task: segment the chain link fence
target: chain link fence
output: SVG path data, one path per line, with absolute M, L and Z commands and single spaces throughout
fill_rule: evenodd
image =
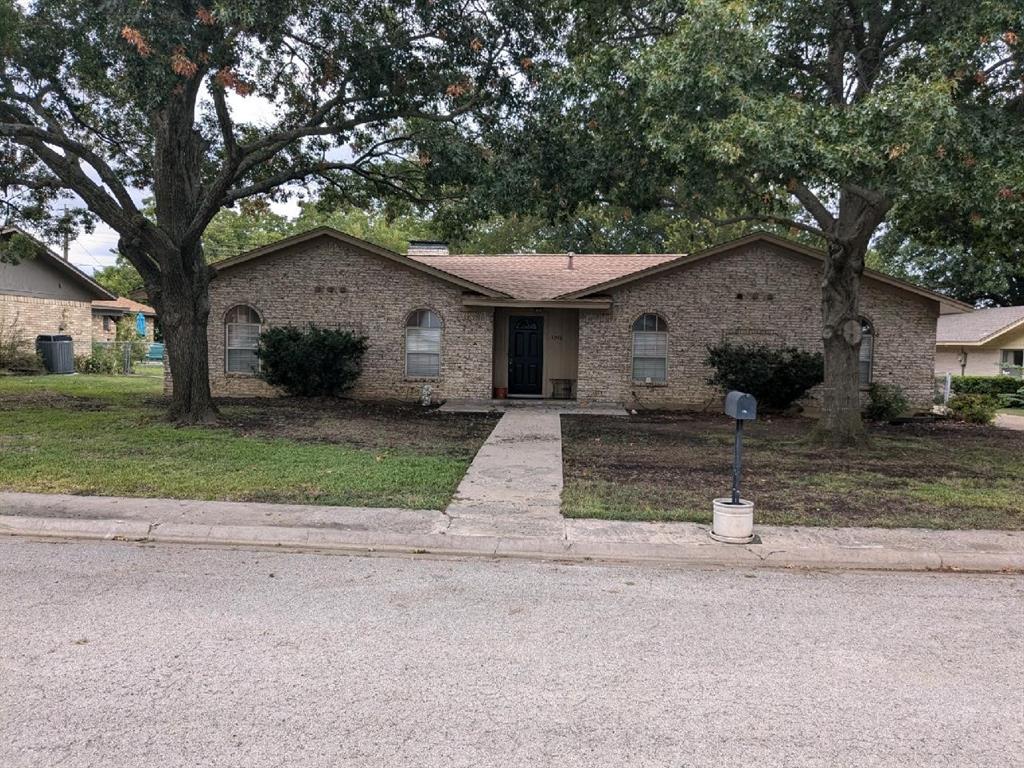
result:
M 138 365 L 161 365 L 165 345 L 141 339 L 128 341 L 94 342 L 89 356 L 76 356 L 76 368 L 79 372 L 130 375 Z

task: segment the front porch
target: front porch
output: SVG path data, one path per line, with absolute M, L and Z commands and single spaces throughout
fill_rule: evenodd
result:
M 495 307 L 492 370 L 492 391 L 497 401 L 522 399 L 531 400 L 571 401 L 576 400 L 578 372 L 579 309 L 512 307 Z

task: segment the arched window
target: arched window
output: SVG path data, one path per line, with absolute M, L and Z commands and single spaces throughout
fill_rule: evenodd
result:
M 861 331 L 862 337 L 859 355 L 859 382 L 860 386 L 865 387 L 871 383 L 872 379 L 874 335 L 873 327 L 870 321 L 861 317 Z
M 635 382 L 662 384 L 667 382 L 667 322 L 659 315 L 651 313 L 642 315 L 634 322 L 632 330 L 632 377 Z
M 246 305 L 238 305 L 229 310 L 225 317 L 226 354 L 225 361 L 226 371 L 230 373 L 255 374 L 260 370 L 260 361 L 257 353 L 262 320 L 256 310 Z
M 438 378 L 440 374 L 441 344 L 442 323 L 438 314 L 428 309 L 420 309 L 412 312 L 408 317 L 406 323 L 406 378 Z

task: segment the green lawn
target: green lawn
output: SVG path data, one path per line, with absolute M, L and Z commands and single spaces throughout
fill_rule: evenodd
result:
M 762 524 L 795 525 L 1024 529 L 1024 432 L 947 423 L 873 427 L 868 447 L 835 453 L 823 451 L 807 440 L 813 422 L 803 419 L 777 419 L 748 425 L 742 490 L 756 505 L 755 519 Z M 642 414 L 625 420 L 563 417 L 563 453 L 565 464 L 563 511 L 566 516 L 637 520 L 710 522 L 712 498 L 729 494 L 732 451 L 732 422 L 726 418 L 703 415 Z
M 321 426 L 314 436 L 300 439 L 275 436 L 289 431 L 288 411 L 279 419 L 253 425 L 252 412 L 263 414 L 294 405 L 226 405 L 224 427 L 176 428 L 165 421 L 159 368 L 133 377 L 86 376 L 0 377 L 0 489 L 16 491 L 425 508 L 445 507 L 490 425 L 479 420 L 463 422 L 382 407 L 369 427 L 365 414 L 331 403 L 302 403 L 297 409 Z M 397 425 L 414 419 L 422 441 L 404 441 Z
M 1024 409 L 1020 408 L 1005 408 L 1000 410 L 1000 413 L 1024 417 Z

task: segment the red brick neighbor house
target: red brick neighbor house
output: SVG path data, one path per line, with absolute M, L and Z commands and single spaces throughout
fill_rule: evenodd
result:
M 89 354 L 93 339 L 93 323 L 92 308 L 94 300 L 113 301 L 116 297 L 75 266 L 47 248 L 26 233 L 12 227 L 0 231 L 0 237 L 7 239 L 16 233 L 31 239 L 38 247 L 33 257 L 24 259 L 15 264 L 0 262 L 0 332 L 17 333 L 27 347 L 32 348 L 38 334 L 66 334 L 72 337 L 76 354 Z
M 208 333 L 211 386 L 215 396 L 260 396 L 278 393 L 259 376 L 258 333 L 272 326 L 317 325 L 348 329 L 369 339 L 362 374 L 351 394 L 355 398 L 417 400 L 428 384 L 434 400 L 493 397 L 564 398 L 654 408 L 703 407 L 720 396 L 707 383 L 706 346 L 728 339 L 820 349 L 820 287 L 823 257 L 818 250 L 771 235 L 755 234 L 692 254 L 570 254 L 449 255 L 442 243 L 412 243 L 404 256 L 328 228 L 319 228 L 215 264 Z M 968 311 L 969 306 L 870 270 L 865 274 L 861 302 L 866 339 L 862 347 L 862 384 L 874 381 L 899 384 L 916 406 L 931 407 L 936 328 L 939 313 Z

